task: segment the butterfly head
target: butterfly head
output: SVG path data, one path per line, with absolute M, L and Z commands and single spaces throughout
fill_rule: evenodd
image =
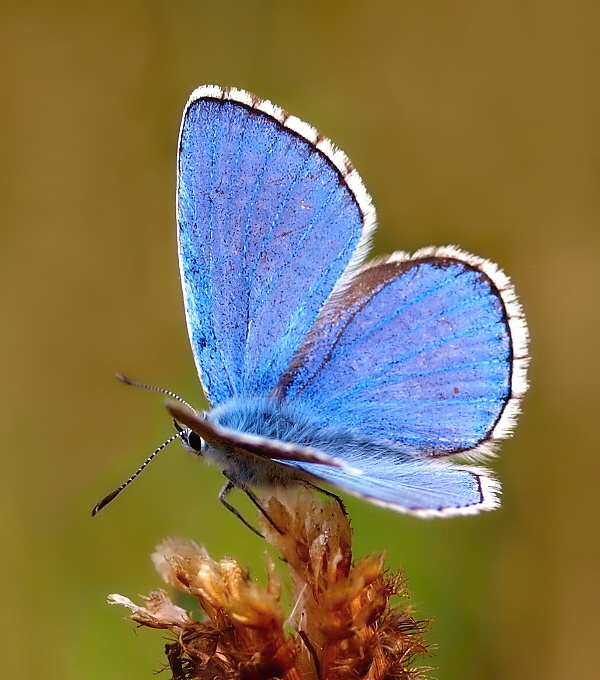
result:
M 192 453 L 198 455 L 203 455 L 206 449 L 206 443 L 199 435 L 189 428 L 181 428 L 176 422 L 175 424 L 178 431 L 180 439 L 186 449 Z

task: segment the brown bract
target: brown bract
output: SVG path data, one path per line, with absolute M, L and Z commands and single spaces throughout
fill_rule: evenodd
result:
M 281 583 L 270 558 L 266 557 L 267 585 L 258 585 L 232 558 L 215 562 L 197 544 L 179 539 L 168 539 L 158 546 L 152 558 L 157 569 L 168 585 L 195 597 L 206 616 L 200 621 L 172 603 L 163 590 L 151 594 L 142 608 L 120 595 L 109 596 L 109 602 L 128 606 L 132 612 L 130 618 L 145 626 L 172 630 L 177 639 L 165 649 L 174 680 L 270 680 L 276 678 L 287 680 L 415 680 L 424 678 L 424 668 L 415 666 L 416 658 L 428 652 L 423 633 L 425 623 L 412 617 L 404 586 L 399 576 L 390 576 L 385 572 L 383 554 L 375 554 L 352 562 L 350 524 L 338 503 L 323 503 L 311 493 L 281 493 L 263 500 L 264 508 L 279 531 L 265 520 L 262 524 L 267 540 L 277 548 L 291 575 L 294 608 L 286 617 L 281 604 Z M 391 605 L 391 596 L 400 596 L 400 604 Z

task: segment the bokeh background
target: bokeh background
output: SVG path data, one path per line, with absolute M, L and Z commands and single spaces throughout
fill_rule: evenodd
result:
M 88 2 L 5 0 L 0 7 L 1 215 L 2 465 L 0 475 L 2 678 L 53 680 L 148 679 L 164 664 L 162 635 L 120 620 L 125 611 L 104 604 L 111 591 L 135 597 L 161 585 L 148 557 L 157 541 L 174 533 L 202 542 L 216 559 L 231 554 L 260 574 L 263 545 L 217 503 L 221 474 L 172 446 L 111 506 L 92 521 L 89 509 L 133 470 L 173 429 L 158 396 L 124 387 L 111 377 L 115 370 L 174 390 L 201 407 L 202 398 L 186 336 L 176 262 L 174 213 L 175 155 L 180 114 L 190 91 L 202 83 L 240 86 L 270 99 L 318 127 L 350 155 L 375 200 L 380 220 L 375 252 L 452 243 L 498 262 L 512 277 L 525 307 L 532 333 L 531 388 L 517 432 L 493 464 L 504 485 L 503 508 L 491 514 L 445 521 L 420 521 L 349 499 L 358 555 L 387 547 L 390 568 L 403 564 L 420 616 L 434 618 L 430 635 L 438 648 L 430 661 L 439 680 L 597 679 L 600 669 L 599 422 L 600 4 L 581 0 L 493 0 L 305 1 L 105 0 Z

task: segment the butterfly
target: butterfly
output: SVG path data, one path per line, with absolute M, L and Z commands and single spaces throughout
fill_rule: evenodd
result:
M 175 402 L 167 406 L 182 428 L 178 434 L 189 449 L 218 465 L 228 481 L 220 496 L 223 501 L 229 490 L 323 483 L 394 510 L 420 516 L 468 515 L 498 506 L 499 484 L 487 469 L 449 461 L 454 457 L 477 460 L 491 454 L 499 441 L 511 434 L 527 384 L 527 326 L 511 282 L 495 264 L 451 246 L 423 248 L 413 255 L 401 252 L 364 262 L 377 223 L 374 206 L 356 170 L 344 153 L 307 124 L 272 103 L 239 89 L 204 85 L 193 92 L 184 111 L 179 140 L 177 191 L 178 250 L 186 318 L 194 359 L 211 410 L 202 414 Z

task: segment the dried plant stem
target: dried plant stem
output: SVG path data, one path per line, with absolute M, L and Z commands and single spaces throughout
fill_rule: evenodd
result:
M 206 616 L 200 622 L 172 603 L 164 590 L 151 594 L 142 608 L 120 595 L 110 595 L 109 602 L 130 607 L 132 619 L 145 626 L 172 630 L 177 640 L 167 646 L 167 656 L 174 680 L 270 680 L 274 678 L 285 680 L 416 680 L 424 678 L 425 668 L 415 666 L 416 659 L 429 651 L 423 635 L 426 623 L 413 618 L 402 579 L 385 573 L 383 554 L 375 554 L 352 562 L 350 522 L 337 503 L 324 503 L 308 492 L 280 493 L 262 501 L 264 508 L 280 533 L 263 517 L 261 521 L 267 540 L 277 548 L 290 571 L 295 605 L 287 619 L 280 603 L 282 586 L 271 559 L 266 555 L 267 586 L 259 586 L 232 558 L 215 562 L 197 544 L 179 539 L 165 540 L 153 555 L 155 566 L 168 584 L 195 597 Z M 404 606 L 392 606 L 389 599 L 396 594 L 402 597 Z

